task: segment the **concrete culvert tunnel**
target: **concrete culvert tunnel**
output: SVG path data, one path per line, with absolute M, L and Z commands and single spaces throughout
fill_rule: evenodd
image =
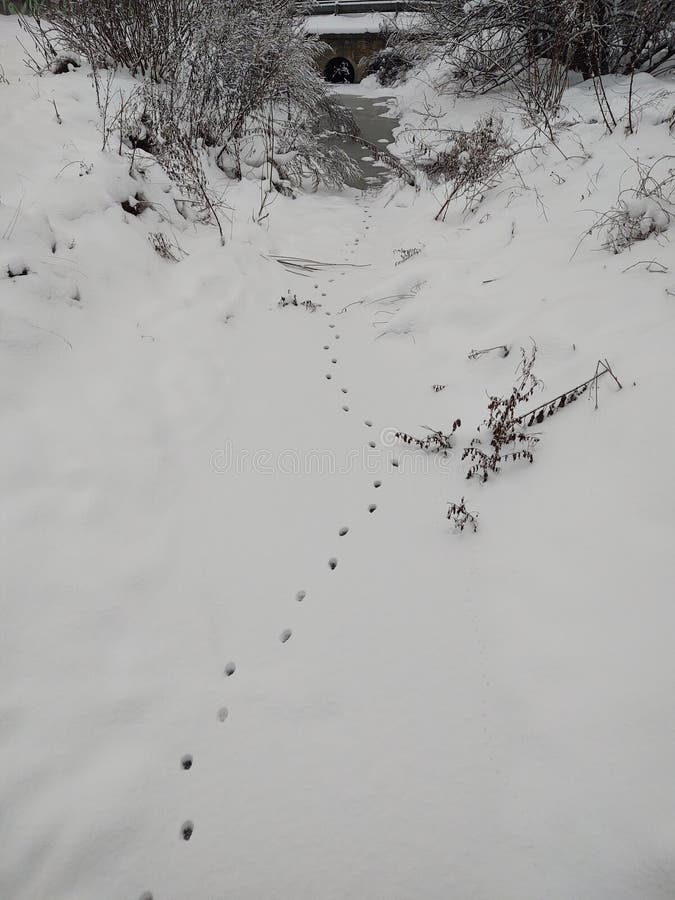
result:
M 353 65 L 345 57 L 334 57 L 327 62 L 324 71 L 325 80 L 331 83 L 355 83 L 355 73 Z

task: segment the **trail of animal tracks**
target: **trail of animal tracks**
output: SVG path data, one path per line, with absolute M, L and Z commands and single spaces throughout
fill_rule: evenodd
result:
M 392 183 L 378 193 L 279 197 L 265 229 L 252 222 L 258 187 L 247 183 L 230 189 L 234 220 L 226 248 L 206 226 L 171 233 L 186 253 L 179 264 L 159 258 L 146 238 L 167 222 L 123 213 L 119 204 L 132 190 L 125 161 L 101 153 L 91 88 L 82 72 L 42 82 L 40 98 L 19 81 L 8 124 L 23 117 L 30 141 L 2 145 L 0 324 L 2 683 L 0 896 L 17 900 L 318 900 L 538 900 L 666 898 L 672 886 L 674 720 L 672 714 L 672 481 L 666 450 L 672 446 L 673 309 L 660 277 L 585 248 L 569 263 L 579 232 L 569 198 L 585 190 L 589 175 L 581 165 L 556 161 L 567 191 L 557 192 L 546 168 L 528 173 L 549 203 L 551 223 L 543 223 L 530 194 L 488 198 L 484 218 L 434 223 L 435 198 Z M 584 398 L 543 421 L 533 464 L 512 463 L 483 486 L 467 480 L 461 453 L 486 415 L 487 393 L 509 392 L 520 353 L 534 338 L 543 402 L 585 381 L 606 357 L 623 385 L 600 381 L 598 410 Z M 449 428 L 461 421 L 448 457 L 408 448 L 393 435 Z M 479 517 L 479 531 L 455 534 L 445 511 L 463 496 Z M 595 150 L 616 175 L 621 151 L 598 138 Z M 63 123 L 45 122 L 44 99 L 54 94 Z M 159 204 L 164 184 L 148 175 L 147 195 Z M 92 167 L 81 176 L 74 165 L 54 178 L 75 154 Z

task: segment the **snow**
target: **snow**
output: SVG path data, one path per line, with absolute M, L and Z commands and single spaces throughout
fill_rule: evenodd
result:
M 672 896 L 674 821 L 673 502 L 674 258 L 667 231 L 614 256 L 583 233 L 632 181 L 631 161 L 672 154 L 673 82 L 635 79 L 643 109 L 636 134 L 605 136 L 588 84 L 571 88 L 559 147 L 522 156 L 521 172 L 490 192 L 473 216 L 453 205 L 444 224 L 432 220 L 444 195 L 390 184 L 378 194 L 324 192 L 276 199 L 263 228 L 253 222 L 261 197 L 255 182 L 223 183 L 230 219 L 223 248 L 214 228 L 185 222 L 171 207 L 174 190 L 155 167 L 134 180 L 126 158 L 104 151 L 94 93 L 86 68 L 38 79 L 23 68 L 14 17 L 0 24 L 2 132 L 0 136 L 0 551 L 2 730 L 0 745 L 0 896 L 15 900 L 248 898 L 551 900 L 659 900 Z M 622 385 L 601 379 L 598 410 L 587 396 L 543 423 L 533 465 L 510 464 L 484 486 L 466 480 L 461 454 L 486 412 L 486 393 L 509 391 L 521 347 L 535 339 L 542 400 L 580 383 L 607 357 Z M 430 72 L 394 90 L 400 110 L 399 154 L 428 101 L 449 127 L 470 126 L 495 100 L 439 97 Z M 401 445 L 393 433 L 448 427 L 458 417 L 463 423 L 450 457 L 425 455 Z M 455 534 L 444 513 L 461 496 L 480 516 L 478 533 Z M 179 264 L 160 259 L 146 238 L 161 230 L 188 254 Z M 276 254 L 332 262 L 306 277 L 285 270 Z M 139 190 L 161 210 L 131 216 L 119 204 Z M 315 312 L 277 303 L 289 291 L 321 305 Z M 468 359 L 469 351 L 507 343 L 512 352 Z M 621 80 L 608 86 L 617 108 L 628 94 Z M 505 111 L 516 136 L 525 133 L 516 110 Z M 649 272 L 640 260 L 659 260 L 668 272 Z M 403 262 L 397 249 L 421 251 Z
M 410 13 L 375 13 L 330 14 L 307 16 L 303 23 L 303 28 L 309 34 L 321 35 L 378 33 L 383 29 L 389 28 L 393 25 L 400 29 L 408 29 L 413 25 L 418 16 Z

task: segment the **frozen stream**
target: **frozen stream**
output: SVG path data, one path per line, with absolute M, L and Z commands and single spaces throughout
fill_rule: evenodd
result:
M 399 121 L 391 114 L 392 98 L 385 96 L 376 97 L 359 95 L 354 89 L 355 86 L 340 86 L 337 90 L 342 104 L 353 112 L 357 124 L 364 138 L 373 144 L 386 148 L 393 140 L 393 132 Z M 358 163 L 362 174 L 351 186 L 366 189 L 382 185 L 390 176 L 390 168 L 374 160 L 370 149 L 349 138 L 335 136 L 331 140 L 342 145 L 347 154 Z

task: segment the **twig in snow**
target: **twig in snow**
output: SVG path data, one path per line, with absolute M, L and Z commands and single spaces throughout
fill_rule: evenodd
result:
M 31 327 L 56 337 L 68 346 L 73 351 L 73 345 L 64 337 L 58 333 L 53 331 L 49 329 L 44 328 L 26 320 L 23 320 Z
M 2 235 L 3 239 L 10 239 L 16 226 L 21 213 L 25 192 L 22 185 L 22 196 L 12 217 L 5 231 Z
M 622 274 L 638 266 L 645 265 L 648 272 L 660 274 L 666 274 L 669 270 L 667 266 L 656 260 L 641 260 L 634 263 L 622 270 Z
M 523 415 L 519 416 L 516 420 L 530 427 L 536 423 L 541 424 L 545 417 L 552 416 L 556 412 L 577 399 L 590 387 L 595 389 L 595 408 L 598 409 L 598 380 L 603 375 L 609 373 L 621 390 L 622 386 L 615 375 L 607 359 L 602 359 L 597 362 L 595 373 L 591 378 L 536 407 Z
M 335 267 L 343 267 L 360 268 L 369 267 L 370 264 L 358 264 L 343 262 L 326 262 L 303 258 L 270 254 L 269 258 L 273 259 L 294 274 L 303 275 L 307 277 L 306 273 L 316 272 L 326 268 Z
M 468 355 L 468 358 L 473 360 L 477 359 L 481 356 L 495 350 L 502 350 L 501 357 L 506 357 L 509 355 L 510 349 L 508 345 L 496 345 L 498 346 L 477 350 L 472 349 Z

